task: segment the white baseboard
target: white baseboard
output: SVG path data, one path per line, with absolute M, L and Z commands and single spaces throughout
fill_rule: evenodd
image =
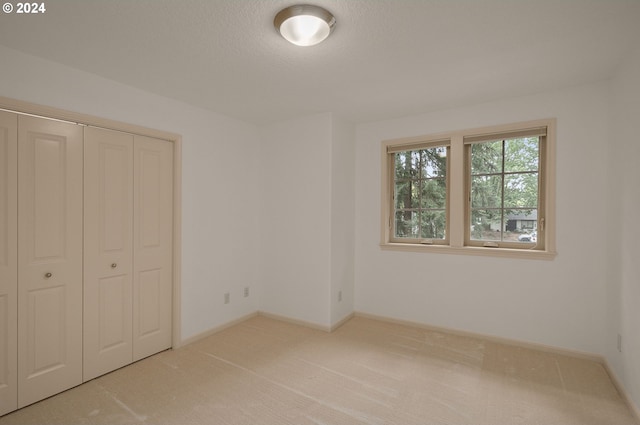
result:
M 259 312 L 254 312 L 215 327 L 201 333 L 192 336 L 181 341 L 178 347 L 172 347 L 176 349 L 213 335 L 217 333 L 230 327 L 234 326 L 247 320 L 257 316 Z
M 591 353 L 576 350 L 572 350 L 538 343 L 529 342 L 468 331 L 440 326 L 435 326 L 422 323 L 386 317 L 356 311 L 355 316 L 391 323 L 416 327 L 423 329 L 467 337 L 482 339 L 487 341 L 536 350 L 556 354 L 563 355 L 599 362 L 603 360 L 602 356 Z
M 355 313 L 352 312 L 343 318 L 332 325 L 330 329 L 330 333 L 336 330 L 342 326 L 355 316 Z
M 262 316 L 285 322 L 302 326 L 327 332 L 332 332 L 340 327 L 350 320 L 354 316 L 354 312 L 349 314 L 331 326 L 327 326 L 307 321 L 296 319 L 281 315 L 261 311 L 257 311 L 241 317 L 185 339 L 181 341 L 179 345 L 172 348 L 176 349 L 179 348 L 215 334 L 230 327 L 238 324 L 257 316 Z
M 261 311 L 259 311 L 257 315 L 289 323 L 307 327 L 313 329 L 320 330 L 326 332 L 331 332 L 332 328 L 329 326 L 316 323 L 308 321 L 301 320 L 277 314 Z
M 636 421 L 640 422 L 640 409 L 633 400 L 627 392 L 625 387 L 622 382 L 614 371 L 607 359 L 603 357 L 602 359 L 602 363 L 606 371 L 607 372 L 616 388 L 627 404 L 635 417 Z

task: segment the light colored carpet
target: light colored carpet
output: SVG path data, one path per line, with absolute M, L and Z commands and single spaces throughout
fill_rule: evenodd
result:
M 1 418 L 0 424 L 110 424 L 131 424 L 336 425 L 347 424 L 406 425 L 419 424 L 512 425 L 516 424 L 565 425 L 627 425 L 636 424 L 630 411 L 616 390 L 602 365 L 591 361 L 357 317 L 331 334 L 263 317 L 256 317 L 178 350 L 164 352 Z

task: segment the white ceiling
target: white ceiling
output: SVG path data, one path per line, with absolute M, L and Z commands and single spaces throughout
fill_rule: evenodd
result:
M 336 30 L 323 44 L 306 48 L 291 45 L 279 36 L 272 25 L 275 14 L 295 0 L 45 0 L 46 13 L 38 15 L 0 14 L 0 45 L 81 69 L 138 88 L 258 124 L 329 111 L 356 122 L 390 118 L 531 93 L 608 78 L 631 50 L 639 47 L 640 37 L 640 0 L 308 0 L 331 11 L 337 18 Z

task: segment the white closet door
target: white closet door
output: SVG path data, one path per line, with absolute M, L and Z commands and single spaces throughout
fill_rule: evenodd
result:
M 17 408 L 17 257 L 17 114 L 0 111 L 0 416 Z
M 85 131 L 84 208 L 84 381 L 88 380 L 133 362 L 132 335 L 132 311 L 133 233 L 133 135 L 101 129 L 86 127 Z
M 134 248 L 133 335 L 134 361 L 171 347 L 172 325 L 172 255 L 173 231 L 173 144 L 169 142 L 135 135 L 134 146 Z
M 18 209 L 18 351 L 19 355 L 18 374 L 18 406 L 22 407 L 78 384 L 82 382 L 82 241 L 83 149 L 82 128 L 78 125 L 26 116 L 19 116 L 18 135 L 18 182 L 19 188 Z

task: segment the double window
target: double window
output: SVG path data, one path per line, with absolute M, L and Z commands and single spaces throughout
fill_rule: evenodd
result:
M 442 249 L 464 253 L 551 258 L 555 254 L 554 237 L 554 142 L 555 120 L 540 121 L 383 142 L 383 174 L 382 247 L 392 249 L 419 250 Z

